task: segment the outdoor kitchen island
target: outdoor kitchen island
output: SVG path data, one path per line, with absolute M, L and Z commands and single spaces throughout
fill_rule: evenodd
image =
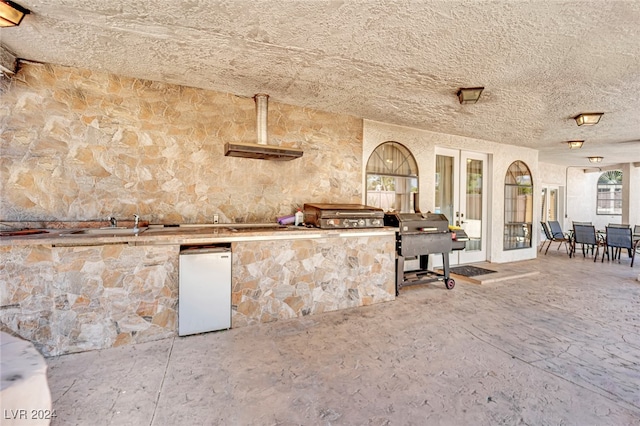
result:
M 179 251 L 186 246 L 228 245 L 232 253 L 232 328 L 395 300 L 395 228 L 333 230 L 297 227 L 261 228 L 208 227 L 193 225 L 188 227 L 142 229 L 139 234 L 71 233 L 67 230 L 49 229 L 44 233 L 0 238 L 0 256 L 2 260 L 0 322 L 4 329 L 32 342 L 46 356 L 50 356 L 155 340 L 177 335 L 179 293 Z

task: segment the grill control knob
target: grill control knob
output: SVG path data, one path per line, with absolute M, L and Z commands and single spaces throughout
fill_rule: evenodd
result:
M 363 226 L 365 225 L 365 221 L 364 219 L 360 219 L 358 222 L 358 225 Z

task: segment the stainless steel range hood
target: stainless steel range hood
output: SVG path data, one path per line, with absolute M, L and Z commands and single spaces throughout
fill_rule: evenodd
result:
M 288 161 L 303 156 L 303 151 L 299 149 L 268 145 L 267 142 L 267 123 L 268 101 L 268 95 L 264 94 L 257 94 L 253 97 L 256 103 L 257 126 L 257 143 L 225 143 L 225 156 L 280 161 Z
M 225 143 L 225 156 L 248 158 L 281 161 L 286 161 L 301 157 L 304 151 L 297 149 L 272 146 L 268 145 L 245 143 Z

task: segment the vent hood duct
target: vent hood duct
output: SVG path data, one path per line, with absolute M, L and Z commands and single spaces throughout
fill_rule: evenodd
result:
M 301 157 L 303 155 L 303 151 L 299 149 L 268 145 L 267 142 L 267 125 L 268 95 L 264 94 L 257 94 L 253 97 L 256 103 L 257 127 L 257 144 L 247 143 L 225 143 L 225 156 L 280 161 L 286 161 Z

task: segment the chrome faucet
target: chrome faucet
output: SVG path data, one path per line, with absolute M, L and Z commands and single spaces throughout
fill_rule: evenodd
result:
M 139 224 L 139 215 L 135 214 L 134 215 L 134 225 L 133 229 L 136 230 L 138 230 Z
M 110 227 L 114 228 L 117 227 L 117 219 L 115 217 L 109 216 L 108 215 L 107 219 L 110 223 Z

